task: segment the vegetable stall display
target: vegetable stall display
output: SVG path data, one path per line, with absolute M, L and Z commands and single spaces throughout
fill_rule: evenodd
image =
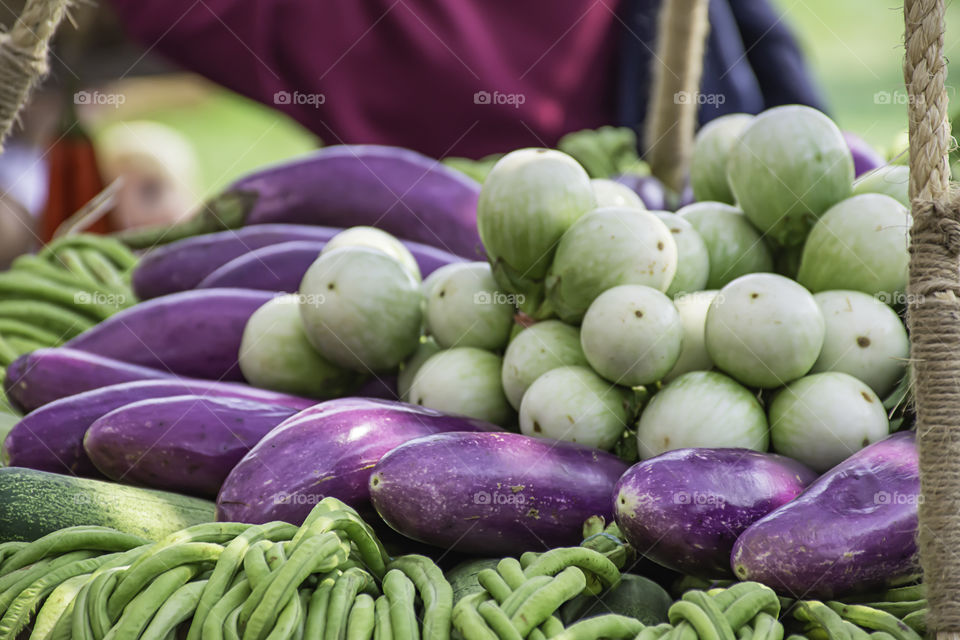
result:
M 945 594 L 936 540 L 917 534 L 952 498 L 936 487 L 929 507 L 930 464 L 951 450 L 929 396 L 937 350 L 916 351 L 929 305 L 957 303 L 921 282 L 918 256 L 944 239 L 929 227 L 943 205 L 913 206 L 868 145 L 811 108 L 785 105 L 754 116 L 726 115 L 700 131 L 693 146 L 692 199 L 673 192 L 654 198 L 631 132 L 610 128 L 572 133 L 555 149 L 521 149 L 474 164 L 462 159 L 440 163 L 399 148 L 340 145 L 244 177 L 211 202 L 211 212 L 176 228 L 125 233 L 114 239 L 67 236 L 0 276 L 0 297 L 32 298 L 22 319 L 0 324 L 5 394 L 22 415 L 4 439 L 0 487 L 0 638 L 324 638 L 328 640 L 754 640 L 913 640 L 944 627 Z M 912 195 L 939 196 L 911 153 Z M 59 323 L 71 328 L 53 340 L 28 333 Z M 934 263 L 956 280 L 956 251 Z

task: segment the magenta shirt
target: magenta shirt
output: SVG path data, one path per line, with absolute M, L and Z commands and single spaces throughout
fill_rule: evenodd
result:
M 613 123 L 617 31 L 616 0 L 348 0 L 172 0 L 158 2 L 112 0 L 124 24 L 145 45 L 231 89 L 282 110 L 328 143 L 378 143 L 408 147 L 435 157 L 454 155 L 476 157 L 524 146 L 552 146 L 566 132 Z

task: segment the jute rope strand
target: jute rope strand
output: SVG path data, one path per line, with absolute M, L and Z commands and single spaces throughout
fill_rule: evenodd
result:
M 27 99 L 31 90 L 48 71 L 47 52 L 49 42 L 66 12 L 70 0 L 28 0 L 23 12 L 9 32 L 0 34 L 0 151 L 3 142 L 10 131 L 20 109 Z
M 919 507 L 919 544 L 929 604 L 928 629 L 942 637 L 956 637 L 960 629 L 960 297 L 960 201 L 948 201 L 949 171 L 947 156 L 950 141 L 945 88 L 946 65 L 943 56 L 944 0 L 905 0 L 906 51 L 904 74 L 909 97 L 910 189 L 914 222 L 911 233 L 908 297 L 908 324 L 911 335 L 911 352 L 914 369 L 918 440 L 923 501 Z
M 698 93 L 702 71 L 705 42 L 709 28 L 708 13 L 708 0 L 664 0 L 658 19 L 658 39 L 653 71 L 653 82 L 644 135 L 646 151 L 645 158 L 650 164 L 652 173 L 677 193 L 683 189 L 692 153 L 698 106 Z

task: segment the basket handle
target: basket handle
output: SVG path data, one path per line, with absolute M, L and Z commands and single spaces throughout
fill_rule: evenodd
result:
M 15 121 L 20 110 L 27 101 L 31 91 L 49 71 L 47 54 L 50 40 L 67 12 L 70 0 L 28 0 L 21 14 L 8 32 L 0 34 L 0 150 Z
M 904 0 L 905 48 L 904 76 L 908 97 L 910 152 L 910 195 L 914 222 L 911 230 L 907 317 L 911 340 L 911 357 L 914 379 L 922 501 L 919 507 L 919 548 L 929 604 L 928 629 L 940 638 L 957 637 L 960 630 L 960 297 L 960 202 L 950 199 L 948 151 L 951 143 L 945 87 L 946 65 L 943 54 L 944 22 L 944 0 Z
M 654 175 L 676 193 L 680 193 L 684 187 L 691 158 L 699 103 L 698 94 L 702 72 L 705 44 L 709 29 L 708 0 L 664 0 L 658 16 L 657 45 L 654 59 L 651 95 L 645 124 L 644 141 L 646 150 L 645 157 Z

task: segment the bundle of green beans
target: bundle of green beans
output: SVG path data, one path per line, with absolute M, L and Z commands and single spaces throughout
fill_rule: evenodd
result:
M 444 640 L 449 637 L 452 591 L 439 568 L 427 557 L 411 555 L 390 559 L 371 529 L 351 507 L 329 497 L 315 507 L 300 528 L 281 522 L 254 525 L 235 523 L 205 523 L 181 530 L 156 543 L 103 527 L 74 527 L 61 530 L 30 543 L 17 542 L 0 545 L 0 640 L 14 640 L 26 631 L 36 610 L 29 637 L 34 640 L 59 638 L 126 640 L 135 638 L 168 639 L 180 634 L 190 640 L 316 638 L 335 640 L 420 640 Z
M 868 636 L 874 640 L 918 640 L 926 634 L 927 603 L 923 584 L 918 584 L 890 589 L 880 593 L 868 594 L 837 601 L 799 601 L 793 607 L 793 616 L 804 624 L 803 635 L 812 640 L 865 640 Z
M 114 239 L 90 233 L 63 237 L 50 243 L 37 254 L 25 255 L 15 259 L 9 270 L 0 274 L 0 366 L 6 366 L 18 356 L 38 348 L 56 346 L 75 336 L 120 310 L 135 304 L 136 299 L 130 286 L 130 275 L 138 260 L 126 247 Z

